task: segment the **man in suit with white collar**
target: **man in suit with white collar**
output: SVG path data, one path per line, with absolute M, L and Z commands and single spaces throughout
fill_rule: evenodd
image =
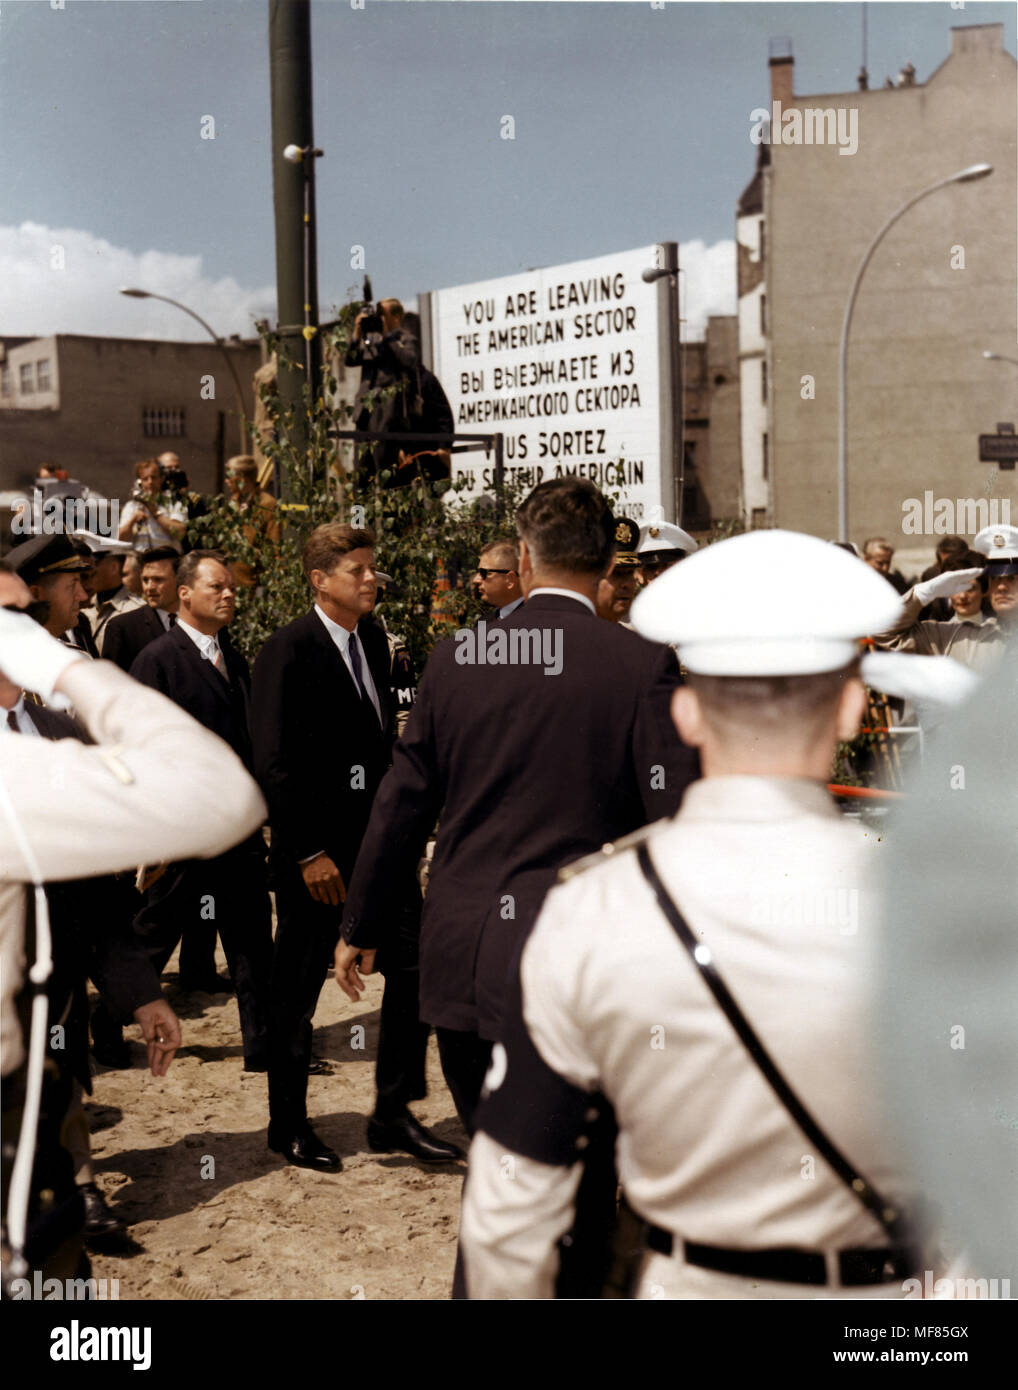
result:
M 306 1091 L 311 1049 L 311 1020 L 338 939 L 343 901 L 377 789 L 390 763 L 395 711 L 390 692 L 388 643 L 383 629 L 369 618 L 376 600 L 377 584 L 372 533 L 332 522 L 315 529 L 304 546 L 304 569 L 316 601 L 309 612 L 269 637 L 254 665 L 252 729 L 256 772 L 269 804 L 272 835 L 270 866 L 277 911 L 270 1008 L 269 1147 L 295 1165 L 334 1173 L 342 1168 L 340 1157 L 317 1138 L 306 1116 Z M 417 1018 L 416 940 L 420 901 L 415 862 L 395 887 L 394 933 L 389 952 L 379 1040 L 376 1111 L 368 1130 L 369 1147 L 381 1151 L 399 1149 L 427 1161 L 447 1161 L 461 1154 L 420 1127 L 405 1103 L 425 1096 L 424 1059 L 428 1031 Z
M 129 673 L 135 659 L 147 644 L 155 640 L 174 625 L 178 610 L 176 570 L 181 556 L 170 546 L 146 551 L 140 556 L 142 588 L 145 606 L 111 618 L 106 628 L 101 655 Z
M 189 931 L 206 927 L 213 943 L 218 929 L 236 990 L 247 1072 L 267 1069 L 267 1001 L 271 951 L 271 914 L 266 881 L 264 841 L 260 829 L 225 854 L 213 859 L 173 864 L 150 888 L 134 925 L 148 940 L 154 964 L 160 972 L 183 934 L 187 947 Z M 249 771 L 254 766 L 248 725 L 250 680 L 246 661 L 230 644 L 226 628 L 235 610 L 235 585 L 225 557 L 213 551 L 191 551 L 180 560 L 177 576 L 179 600 L 178 623 L 144 648 L 132 664 L 131 675 L 143 684 L 162 692 L 232 747 Z M 181 948 L 181 978 L 188 977 L 185 947 Z M 219 981 L 205 982 L 218 989 Z
M 509 537 L 502 537 L 489 542 L 481 552 L 478 567 L 475 573 L 475 587 L 482 601 L 496 609 L 498 618 L 505 618 L 517 610 L 525 601 L 519 574 L 519 553 L 517 540 Z

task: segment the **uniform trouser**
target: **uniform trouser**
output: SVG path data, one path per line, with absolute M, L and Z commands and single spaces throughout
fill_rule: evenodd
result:
M 267 1006 L 272 953 L 271 910 L 260 842 L 243 844 L 215 859 L 190 861 L 171 865 L 146 893 L 145 902 L 135 918 L 134 930 L 144 943 L 154 967 L 160 975 L 185 930 L 194 923 L 215 925 L 220 935 L 236 992 L 245 1060 L 263 1062 L 267 1053 Z
M 342 908 L 319 903 L 311 897 L 298 868 L 282 871 L 275 881 L 277 920 L 270 993 L 269 1055 L 269 1090 L 270 1124 L 283 1133 L 297 1133 L 306 1121 L 306 1092 L 312 1040 L 312 1022 L 323 983 L 339 939 Z M 379 954 L 378 966 L 385 977 L 376 1063 L 376 1116 L 383 1121 L 401 1115 L 410 1100 L 421 1099 L 427 1094 L 425 1072 L 428 1026 L 420 1022 L 418 1011 L 419 986 L 416 930 L 402 931 L 389 950 Z
M 94 1180 L 90 1147 L 90 1130 L 83 1106 L 83 1086 L 75 1078 L 71 1084 L 71 1098 L 60 1129 L 60 1142 L 70 1155 L 75 1185 L 80 1186 L 91 1184 Z
M 217 926 L 214 921 L 196 921 L 185 926 L 180 940 L 179 971 L 181 985 L 185 988 L 194 982 L 200 983 L 211 979 L 216 973 L 216 950 Z

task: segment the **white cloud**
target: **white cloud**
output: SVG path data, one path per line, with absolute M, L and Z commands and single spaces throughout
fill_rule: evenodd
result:
M 275 317 L 275 287 L 244 288 L 231 277 L 211 281 L 202 271 L 202 258 L 155 251 L 137 253 L 74 228 L 52 228 L 26 221 L 19 226 L 0 225 L 0 326 L 8 336 L 41 336 L 58 333 L 196 341 L 206 336 L 200 326 L 177 308 L 156 301 L 126 298 L 117 293 L 122 286 L 139 287 L 180 301 L 200 315 L 224 338 L 234 333 L 253 337 L 255 318 Z
M 737 313 L 736 252 L 734 240 L 725 240 L 708 247 L 701 239 L 679 245 L 681 315 L 686 320 L 682 329 L 683 341 L 699 341 L 705 337 L 707 316 L 712 315 L 731 315 Z

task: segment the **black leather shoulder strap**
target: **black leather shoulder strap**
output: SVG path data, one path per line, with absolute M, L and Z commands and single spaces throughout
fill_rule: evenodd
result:
M 787 1082 L 728 989 L 717 968 L 709 948 L 698 942 L 657 872 L 644 842 L 636 850 L 641 871 L 653 890 L 660 908 L 689 954 L 711 992 L 754 1062 L 794 1121 L 837 1174 L 894 1240 L 900 1241 L 907 1236 L 907 1224 L 901 1213 L 878 1192 L 855 1168 L 827 1136 Z

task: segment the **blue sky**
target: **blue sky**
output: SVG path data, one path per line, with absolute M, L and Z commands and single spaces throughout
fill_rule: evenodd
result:
M 318 163 L 319 283 L 323 314 L 360 278 L 349 266 L 350 245 L 363 244 L 376 292 L 399 296 L 669 239 L 681 241 L 697 313 L 734 309 L 731 250 L 735 201 L 754 170 L 749 111 L 768 100 L 768 39 L 781 35 L 792 39 L 799 94 L 852 90 L 862 56 L 861 4 L 669 3 L 474 3 L 469 0 L 368 0 L 360 11 L 345 0 L 315 0 L 312 6 L 316 141 L 327 153 Z M 249 330 L 252 315 L 272 309 L 275 276 L 270 157 L 268 6 L 263 0 L 68 0 L 62 11 L 41 0 L 6 0 L 0 7 L 0 333 L 93 332 L 189 337 L 200 331 L 173 309 L 119 299 L 114 288 L 128 279 L 186 300 L 224 332 Z M 1002 21 L 1008 50 L 1015 52 L 1014 4 L 869 4 L 869 68 L 873 87 L 911 59 L 921 82 L 947 56 L 952 25 Z M 516 140 L 499 139 L 500 120 L 510 113 L 516 122 Z M 201 117 L 215 116 L 216 139 L 200 139 Z M 51 246 L 65 247 L 65 270 L 51 269 Z

